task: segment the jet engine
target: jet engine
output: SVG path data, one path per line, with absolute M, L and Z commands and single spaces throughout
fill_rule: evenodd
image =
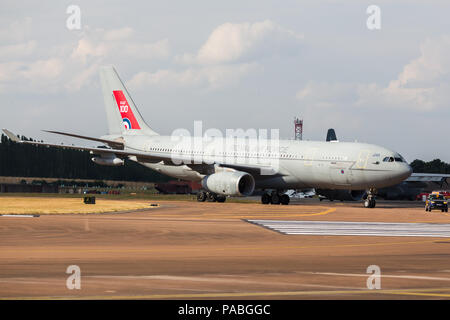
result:
M 124 165 L 124 160 L 119 158 L 114 155 L 110 156 L 97 156 L 92 158 L 91 160 L 95 163 L 100 165 L 113 166 L 117 166 Z
M 366 194 L 366 190 L 344 190 L 322 189 L 316 189 L 316 193 L 320 195 L 325 197 L 330 200 L 353 201 L 361 201 Z
M 207 176 L 203 178 L 202 182 L 202 186 L 209 191 L 214 193 L 223 195 L 242 196 L 248 196 L 252 194 L 254 190 L 255 186 L 255 182 L 253 176 L 247 173 L 238 171 L 225 171 L 221 172 L 218 172 Z

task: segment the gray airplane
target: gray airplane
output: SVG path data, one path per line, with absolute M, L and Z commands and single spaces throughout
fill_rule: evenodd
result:
M 386 200 L 415 200 L 420 193 L 427 192 L 431 193 L 434 190 L 441 190 L 448 186 L 448 181 L 450 178 L 450 174 L 417 173 L 412 173 L 410 177 L 398 184 L 381 188 L 377 190 L 377 196 Z M 316 194 L 318 194 L 321 201 L 325 199 L 332 201 L 336 200 L 347 201 L 359 201 L 366 197 L 366 190 L 320 189 L 316 189 Z M 327 133 L 326 140 L 328 142 L 334 142 L 338 141 L 334 129 L 330 128 Z
M 283 193 L 288 189 L 300 189 L 311 188 L 349 190 L 368 190 L 364 205 L 367 209 L 375 207 L 375 197 L 376 189 L 400 183 L 411 175 L 412 170 L 400 154 L 380 146 L 363 143 L 282 140 L 276 139 L 260 139 L 253 137 L 220 137 L 202 138 L 200 142 L 194 137 L 163 136 L 156 133 L 146 124 L 126 88 L 113 67 L 102 67 L 100 73 L 109 133 L 98 138 L 56 131 L 48 132 L 104 143 L 107 147 L 72 146 L 19 140 L 14 134 L 7 130 L 3 130 L 11 139 L 19 143 L 25 143 L 62 148 L 69 148 L 89 151 L 94 155 L 92 159 L 97 164 L 114 166 L 123 165 L 126 158 L 138 162 L 147 167 L 167 175 L 184 180 L 201 182 L 204 189 L 197 196 L 198 201 L 213 200 L 224 202 L 227 196 L 250 196 L 256 189 L 264 191 L 261 198 L 262 204 L 289 204 L 289 196 Z

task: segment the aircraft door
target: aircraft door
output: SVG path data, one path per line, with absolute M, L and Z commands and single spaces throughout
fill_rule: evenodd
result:
M 359 154 L 358 159 L 356 163 L 356 168 L 361 169 L 362 169 L 366 168 L 368 160 L 369 154 L 369 150 L 362 150 Z

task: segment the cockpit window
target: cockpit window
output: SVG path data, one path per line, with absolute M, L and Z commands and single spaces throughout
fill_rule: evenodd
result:
M 397 156 L 395 157 L 385 157 L 383 160 L 383 162 L 404 162 L 404 160 L 401 156 Z

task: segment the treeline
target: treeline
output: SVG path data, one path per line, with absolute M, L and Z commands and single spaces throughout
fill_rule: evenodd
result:
M 124 166 L 113 167 L 97 165 L 91 161 L 92 156 L 88 151 L 31 145 L 12 142 L 8 137 L 2 134 L 0 146 L 0 176 L 29 177 L 59 178 L 70 179 L 114 180 L 121 181 L 158 182 L 164 182 L 170 180 L 171 178 L 143 166 L 131 160 L 126 160 Z M 22 137 L 23 140 L 33 140 Z
M 450 164 L 444 162 L 439 159 L 435 159 L 431 161 L 427 162 L 417 159 L 410 164 L 413 169 L 413 172 L 418 173 L 433 173 L 450 174 Z

